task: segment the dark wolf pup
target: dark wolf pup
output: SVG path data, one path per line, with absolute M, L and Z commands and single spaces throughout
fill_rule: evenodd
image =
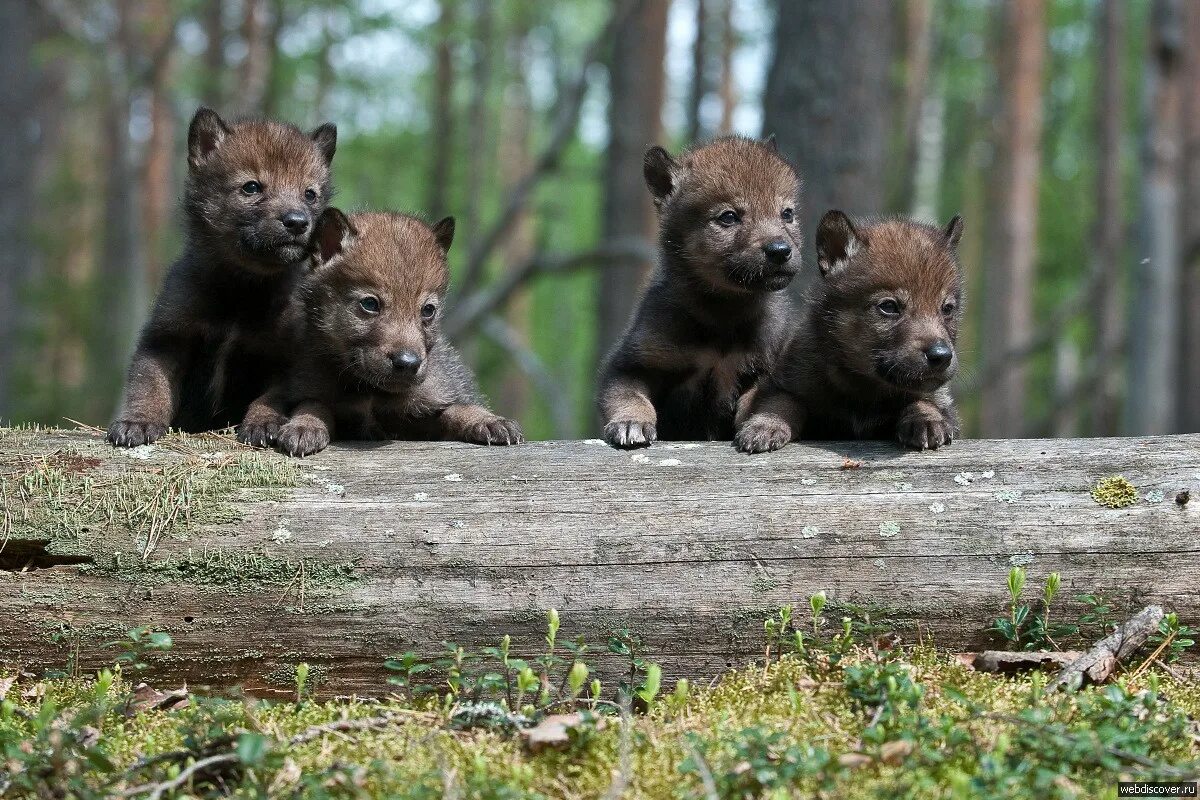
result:
M 902 219 L 854 223 L 840 210 L 825 213 L 817 232 L 818 263 L 822 278 L 810 291 L 801 321 L 770 380 L 761 382 L 740 413 L 736 447 L 754 453 L 778 449 L 793 439 L 894 439 L 914 449 L 934 449 L 950 443 L 958 433 L 958 417 L 947 385 L 957 370 L 955 344 L 963 308 L 963 285 L 956 250 L 963 229 L 961 218 L 956 215 L 944 229 Z
M 449 277 L 446 258 L 456 226 L 449 216 L 431 227 L 414 217 L 397 213 L 359 213 L 348 217 L 332 207 L 320 218 L 315 236 L 312 272 L 297 290 L 296 301 L 303 317 L 299 359 L 276 399 L 253 407 L 244 425 L 251 428 L 274 422 L 272 407 L 291 409 L 291 419 L 279 429 L 277 445 L 282 452 L 300 457 L 322 450 L 333 437 L 361 439 L 457 440 L 488 445 L 519 444 L 523 437 L 518 425 L 489 411 L 479 397 L 472 374 L 439 331 Z
M 800 268 L 798 223 L 799 179 L 790 165 L 779 156 L 773 143 L 730 136 L 686 152 L 675 160 L 661 147 L 651 148 L 645 155 L 644 174 L 660 217 L 660 261 L 623 338 L 610 354 L 601 374 L 598 401 L 607 443 L 624 448 L 648 446 L 657 439 L 731 439 L 738 400 L 769 367 L 783 341 L 792 307 L 783 290 Z
M 127 377 L 123 400 L 107 435 L 114 445 L 130 447 L 156 441 L 171 425 L 191 432 L 239 423 L 250 402 L 262 392 L 290 349 L 283 339 L 282 319 L 293 286 L 302 274 L 314 222 L 330 198 L 330 166 L 336 149 L 336 127 L 326 123 L 308 135 L 293 126 L 270 121 L 224 122 L 214 111 L 201 107 L 194 116 L 188 133 L 188 170 L 183 203 L 186 219 L 186 246 L 180 259 L 171 267 L 150 318 L 143 329 Z

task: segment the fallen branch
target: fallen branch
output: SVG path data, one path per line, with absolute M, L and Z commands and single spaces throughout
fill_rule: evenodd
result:
M 1071 651 L 1064 652 L 1056 651 L 984 651 L 979 653 L 962 653 L 957 656 L 959 662 L 969 669 L 982 672 L 1009 674 L 1024 671 L 1053 667 L 1064 668 L 1079 659 L 1082 653 Z
M 1118 626 L 1112 634 L 1096 643 L 1091 649 L 1064 668 L 1049 685 L 1049 690 L 1065 686 L 1074 691 L 1087 683 L 1102 683 L 1112 675 L 1120 661 L 1128 657 L 1141 647 L 1150 636 L 1157 631 L 1164 614 L 1160 606 L 1152 605 L 1146 607 L 1131 619 Z

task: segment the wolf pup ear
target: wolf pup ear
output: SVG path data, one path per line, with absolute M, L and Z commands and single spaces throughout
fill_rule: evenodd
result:
M 665 200 L 677 187 L 679 165 L 664 148 L 655 145 L 647 151 L 644 157 L 644 175 L 647 185 L 657 204 Z
M 825 213 L 820 222 L 816 234 L 816 244 L 819 268 L 822 275 L 827 277 L 844 269 L 852 258 L 866 243 L 846 214 L 839 210 L 830 210 Z
M 331 164 L 336 151 L 337 133 L 336 126 L 332 123 L 324 123 L 313 131 L 310 136 L 321 151 L 325 159 L 327 166 Z
M 188 163 L 191 168 L 197 168 L 216 150 L 230 133 L 230 129 L 216 112 L 206 107 L 200 107 L 196 112 L 189 126 L 188 139 Z
M 447 216 L 432 226 L 432 230 L 443 252 L 448 253 L 454 238 L 456 224 L 455 218 L 451 216 Z
M 964 224 L 961 215 L 955 215 L 949 222 L 944 230 L 945 241 L 949 249 L 953 251 L 957 249 L 962 236 Z
M 330 207 L 326 209 L 318 219 L 312 240 L 312 249 L 319 265 L 327 263 L 342 252 L 357 233 L 349 219 L 340 209 Z

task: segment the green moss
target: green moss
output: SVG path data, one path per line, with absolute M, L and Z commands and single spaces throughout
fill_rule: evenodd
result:
M 218 436 L 200 437 L 170 436 L 146 451 L 146 459 L 131 456 L 129 451 L 114 451 L 98 439 L 94 442 L 72 437 L 66 447 L 58 447 L 55 438 L 33 437 L 23 446 L 13 447 L 12 431 L 0 430 L 5 447 L 0 453 L 0 498 L 3 502 L 0 536 L 10 539 L 49 542 L 48 552 L 99 557 L 123 550 L 134 551 L 145 560 L 164 537 L 184 538 L 190 526 L 225 524 L 241 521 L 242 513 L 233 502 L 251 491 L 260 498 L 301 483 L 302 474 L 293 462 L 278 455 L 243 449 Z
M 1124 476 L 1114 475 L 1102 479 L 1091 489 L 1091 496 L 1098 503 L 1107 507 L 1115 509 L 1127 507 L 1136 503 L 1139 497 L 1136 487 Z
M 121 580 L 139 583 L 178 583 L 246 588 L 294 585 L 309 591 L 313 589 L 343 589 L 361 581 L 353 562 L 330 563 L 313 559 L 284 559 L 258 551 L 245 552 L 208 549 L 198 552 L 189 548 L 184 555 L 145 563 L 135 559 L 124 565 L 93 565 L 90 570 L 111 574 Z

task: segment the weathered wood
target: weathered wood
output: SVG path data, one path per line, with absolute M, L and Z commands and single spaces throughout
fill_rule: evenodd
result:
M 1165 613 L 1160 606 L 1152 605 L 1146 607 L 1135 616 L 1119 625 L 1113 632 L 1063 668 L 1051 683 L 1049 688 L 1065 687 L 1074 690 L 1087 683 L 1102 683 L 1112 676 L 1120 663 L 1134 654 L 1158 630 Z
M 990 621 L 1006 612 L 1005 576 L 1014 563 L 1028 569 L 1030 601 L 1052 569 L 1063 574 L 1057 620 L 1073 614 L 1071 596 L 1088 591 L 1111 597 L 1115 617 L 1154 601 L 1179 612 L 1186 622 L 1200 619 L 1198 503 L 1180 507 L 1171 500 L 1180 489 L 1200 487 L 1200 435 L 1138 439 L 963 441 L 937 452 L 907 453 L 885 443 L 791 445 L 778 453 L 743 457 L 726 444 L 662 444 L 630 455 L 591 441 L 489 449 L 449 443 L 342 444 L 299 464 L 300 489 L 242 489 L 229 497 L 244 517 L 239 523 L 178 525 L 164 535 L 147 562 L 158 572 L 131 571 L 145 542 L 118 528 L 32 536 L 11 523 L 0 565 L 0 663 L 62 668 L 75 655 L 85 669 L 111 662 L 116 652 L 102 646 L 137 625 L 169 630 L 175 648 L 154 662 L 162 680 L 286 692 L 296 662 L 307 661 L 328 692 L 385 692 L 383 660 L 406 650 L 435 654 L 445 639 L 476 648 L 512 634 L 514 651 L 529 657 L 541 647 L 546 609 L 560 609 L 563 640 L 582 635 L 592 647 L 588 660 L 611 675 L 621 660 L 604 654 L 608 632 L 626 627 L 645 641 L 644 655 L 663 664 L 665 676 L 708 676 L 761 654 L 764 618 L 785 603 L 806 607 L 809 594 L 827 591 L 829 630 L 854 603 L 902 632 L 906 643 L 923 641 L 964 650 L 984 649 Z M 99 437 L 83 433 L 0 433 L 0 473 L 17 474 L 30 453 L 70 452 L 103 460 L 95 483 L 183 462 L 190 456 L 156 445 L 144 460 L 113 452 Z M 1088 493 L 1099 477 L 1122 473 L 1142 492 L 1137 504 L 1117 511 L 1097 504 Z M 246 582 L 206 567 L 248 555 L 285 568 Z M 863 465 L 845 470 L 847 457 Z

